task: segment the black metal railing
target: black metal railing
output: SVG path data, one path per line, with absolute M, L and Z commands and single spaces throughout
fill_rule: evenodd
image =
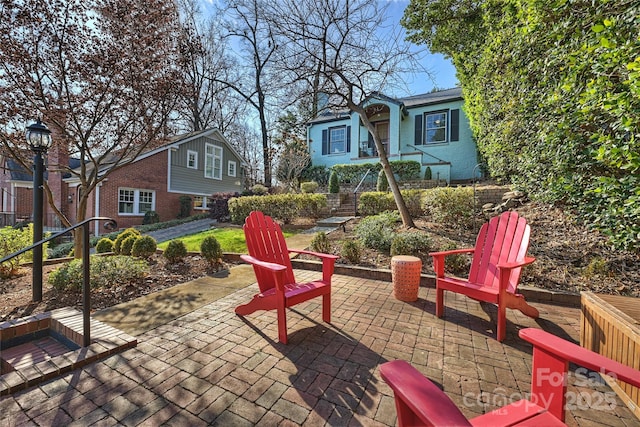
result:
M 357 194 L 360 188 L 371 171 L 369 168 L 363 176 L 359 183 L 356 187 L 353 192 L 354 200 L 354 216 L 357 216 L 357 211 L 358 213 L 357 207 L 358 201 Z
M 43 244 L 72 231 L 77 228 L 83 226 L 82 254 L 83 270 L 83 347 L 90 346 L 90 257 L 90 246 L 89 239 L 90 233 L 89 226 L 90 222 L 95 221 L 105 220 L 104 228 L 108 230 L 113 230 L 117 228 L 116 221 L 108 217 L 92 217 L 39 241 L 28 247 L 0 259 L 0 264 L 5 262 L 37 247 L 42 247 Z

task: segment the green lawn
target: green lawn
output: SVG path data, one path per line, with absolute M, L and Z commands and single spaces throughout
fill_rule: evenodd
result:
M 194 234 L 185 236 L 178 239 L 184 242 L 188 251 L 199 252 L 200 250 L 200 245 L 203 239 L 208 236 L 214 236 L 219 242 L 223 252 L 240 253 L 247 253 L 247 249 L 243 230 L 240 228 L 218 228 Z M 158 248 L 165 250 L 169 242 L 167 241 L 158 244 Z M 284 237 L 288 237 L 294 234 L 294 233 L 283 231 Z

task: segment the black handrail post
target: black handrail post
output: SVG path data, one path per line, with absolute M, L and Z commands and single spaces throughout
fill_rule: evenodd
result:
M 86 222 L 83 226 L 83 244 L 82 248 L 83 276 L 83 347 L 88 347 L 91 341 L 90 334 L 90 305 L 91 307 L 90 298 L 90 260 L 89 237 L 89 222 Z

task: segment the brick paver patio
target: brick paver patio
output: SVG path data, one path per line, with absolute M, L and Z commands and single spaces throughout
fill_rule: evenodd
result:
M 255 284 L 139 336 L 137 347 L 0 400 L 0 426 L 47 425 L 127 425 L 314 426 L 394 426 L 396 421 L 392 392 L 379 377 L 378 366 L 387 360 L 405 359 L 442 386 L 467 416 L 472 416 L 519 398 L 530 390 L 531 347 L 517 337 L 517 330 L 526 327 L 542 328 L 562 337 L 577 340 L 579 333 L 579 309 L 535 303 L 542 316 L 537 322 L 517 312 L 508 311 L 508 338 L 501 344 L 494 339 L 495 308 L 449 293 L 446 302 L 445 319 L 437 319 L 434 314 L 435 289 L 421 287 L 418 301 L 412 303 L 400 302 L 391 296 L 391 283 L 338 275 L 334 279 L 332 325 L 322 323 L 319 300 L 299 305 L 288 313 L 290 345 L 278 344 L 274 312 L 261 312 L 243 319 L 234 315 L 233 308 L 249 299 L 258 289 Z M 572 408 L 567 417 L 568 425 L 639 425 L 638 421 L 607 386 L 583 387 L 592 375 L 574 376 L 568 401 Z M 319 274 L 300 270 L 295 273 L 302 279 Z M 589 402 L 596 409 L 584 409 Z

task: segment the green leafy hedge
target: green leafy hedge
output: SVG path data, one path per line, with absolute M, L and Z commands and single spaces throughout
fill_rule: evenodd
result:
M 387 211 L 398 210 L 392 193 L 384 192 L 365 192 L 360 195 L 358 206 L 358 212 L 364 216 L 375 215 Z M 408 190 L 400 190 L 410 215 L 413 219 L 422 216 L 424 212 L 424 198 L 425 192 L 430 190 L 414 189 Z
M 294 218 L 301 217 L 309 217 L 314 218 L 318 217 L 321 209 L 327 206 L 326 194 L 280 194 L 278 195 L 256 196 L 246 196 L 230 199 L 228 203 L 232 223 L 238 224 L 242 224 L 251 211 L 261 211 L 266 215 L 270 216 L 285 223 L 290 223 Z

